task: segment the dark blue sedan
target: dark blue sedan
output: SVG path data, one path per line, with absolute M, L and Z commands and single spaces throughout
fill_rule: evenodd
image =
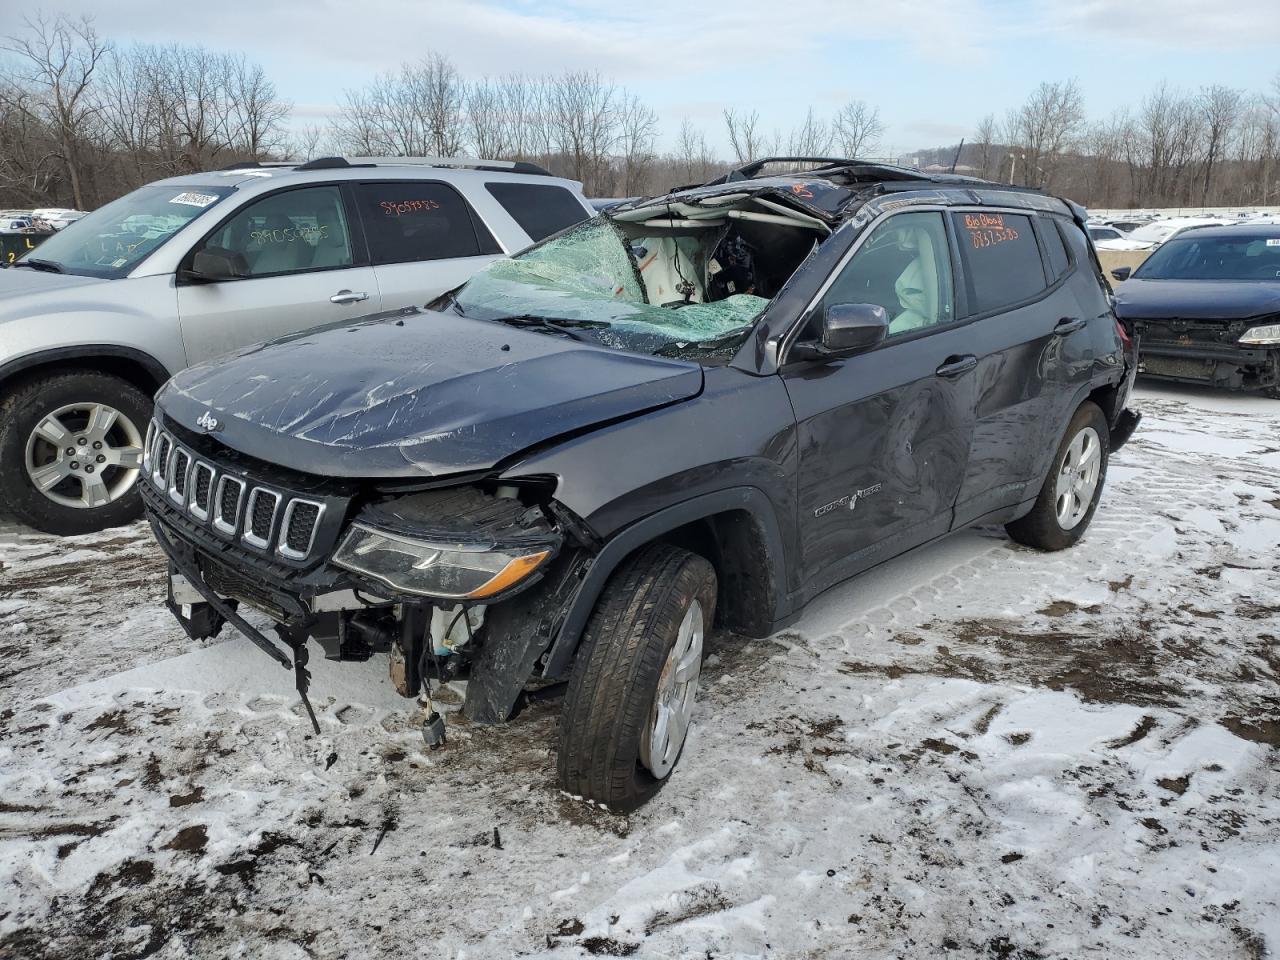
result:
M 1238 225 L 1191 228 L 1160 246 L 1131 276 L 1127 267 L 1111 271 L 1122 283 L 1115 291 L 1117 316 L 1140 338 L 1140 374 L 1163 379 L 1260 392 L 1280 399 L 1280 225 Z

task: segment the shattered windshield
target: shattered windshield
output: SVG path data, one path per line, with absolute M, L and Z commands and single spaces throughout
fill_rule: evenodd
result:
M 616 349 L 668 355 L 708 348 L 727 349 L 743 341 L 770 300 L 756 294 L 751 284 L 737 285 L 725 279 L 733 265 L 733 250 L 726 250 L 727 230 L 719 224 L 685 230 L 628 228 L 637 235 L 628 237 L 622 226 L 603 216 L 587 222 L 512 259 L 496 261 L 475 276 L 454 296 L 454 309 L 466 316 L 508 322 L 583 339 Z

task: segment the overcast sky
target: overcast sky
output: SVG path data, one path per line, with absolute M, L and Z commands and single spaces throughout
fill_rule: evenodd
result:
M 0 35 L 21 29 L 21 16 L 39 11 L 95 14 L 100 31 L 115 41 L 182 42 L 241 52 L 263 63 L 284 97 L 295 103 L 295 124 L 321 122 L 331 114 L 345 89 L 362 85 L 374 74 L 433 50 L 449 56 L 467 77 L 584 68 L 599 71 L 631 89 L 659 112 L 667 147 L 685 115 L 704 128 L 715 147 L 726 149 L 719 112 L 726 105 L 759 110 L 766 127 L 787 130 L 811 106 L 825 116 L 858 97 L 878 106 L 887 127 L 882 153 L 900 153 L 970 138 L 979 119 L 989 111 L 1001 116 L 1042 80 L 1078 79 L 1093 118 L 1137 101 L 1163 78 L 1186 89 L 1216 82 L 1261 92 L 1280 69 L 1280 0 L 829 0 L 789 4 L 772 0 L 631 0 L 225 0 L 197 6 L 171 0 L 0 0 Z

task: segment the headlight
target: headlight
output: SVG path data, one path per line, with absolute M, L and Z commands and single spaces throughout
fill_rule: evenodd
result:
M 354 523 L 335 554 L 332 562 L 346 569 L 363 574 L 404 592 L 446 599 L 483 599 L 499 594 L 528 577 L 553 554 L 550 545 L 519 547 L 490 546 L 471 543 L 448 543 L 419 540 Z
M 1238 342 L 1242 344 L 1263 345 L 1280 345 L 1280 323 L 1251 327 L 1240 337 Z

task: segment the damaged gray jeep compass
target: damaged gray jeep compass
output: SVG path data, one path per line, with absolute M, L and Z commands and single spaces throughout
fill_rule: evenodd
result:
M 464 714 L 475 723 L 507 721 L 527 688 L 568 681 L 560 729 L 559 780 L 566 791 L 625 811 L 647 800 L 671 773 L 687 740 L 707 632 L 714 626 L 761 638 L 790 622 L 820 592 L 888 558 L 972 524 L 1004 524 L 1014 540 L 1047 550 L 1072 546 L 1088 527 L 1103 490 L 1109 454 L 1130 436 L 1139 417 L 1125 408 L 1135 370 L 1133 343 L 1116 319 L 1078 207 L 1038 192 L 852 160 L 784 158 L 747 165 L 709 184 L 621 204 L 483 272 L 434 304 L 319 328 L 186 370 L 163 387 L 145 444 L 142 491 L 150 520 L 171 562 L 170 607 L 193 637 L 211 637 L 228 621 L 295 674 L 305 703 L 309 640 L 331 658 L 360 660 L 387 652 L 398 692 L 413 698 L 433 683 L 466 680 Z M 278 642 L 240 618 L 245 604 L 274 620 Z M 442 720 L 431 714 L 423 735 L 439 741 Z

